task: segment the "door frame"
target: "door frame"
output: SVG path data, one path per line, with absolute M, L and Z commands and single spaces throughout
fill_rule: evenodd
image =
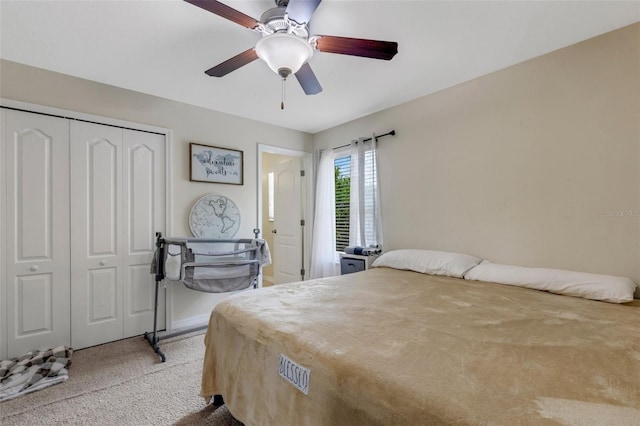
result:
M 293 157 L 302 158 L 304 163 L 305 171 L 304 181 L 302 185 L 304 189 L 303 198 L 303 218 L 305 222 L 303 233 L 304 241 L 303 248 L 304 252 L 303 267 L 306 271 L 305 276 L 305 280 L 309 278 L 311 240 L 313 225 L 313 182 L 314 184 L 313 153 L 309 152 L 264 144 L 258 144 L 257 147 L 257 211 L 256 226 L 262 234 L 263 226 L 263 211 L 262 204 L 263 200 L 262 185 L 262 176 L 263 172 L 262 161 L 262 154 L 266 153 L 282 155 Z M 262 286 L 262 282 L 260 277 L 260 286 Z
M 100 124 L 114 126 L 134 130 L 156 133 L 164 135 L 165 143 L 165 236 L 172 236 L 172 179 L 172 133 L 170 129 L 139 123 L 133 122 L 53 107 L 8 99 L 0 97 L 0 107 L 19 110 L 32 113 L 48 115 L 74 120 L 86 121 Z M 172 286 L 166 286 L 165 309 L 165 325 L 168 331 L 173 323 L 172 307 L 173 303 Z M 0 285 L 0 324 L 6 324 L 6 313 L 1 304 L 5 300 L 6 296 L 4 285 Z M 6 273 L 5 262 L 5 237 L 0 245 L 0 274 Z M 6 231 L 3 227 L 6 217 L 3 210 L 7 207 L 0 201 L 0 231 L 3 237 Z M 4 331 L 0 326 L 0 354 L 6 353 L 6 338 Z M 5 201 L 6 176 L 0 174 L 0 194 Z M 0 146 L 0 172 L 5 173 L 4 162 L 5 151 Z M 4 122 L 2 128 L 4 132 Z
M 5 328 L 8 323 L 7 312 L 6 289 L 6 255 L 5 251 L 6 241 L 6 179 L 6 144 L 0 144 L 0 243 L 0 325 L 0 359 L 5 359 L 7 354 L 7 337 Z M 0 131 L 6 132 L 6 114 L 5 109 L 0 109 Z M 4 136 L 0 136 L 0 140 L 4 140 Z

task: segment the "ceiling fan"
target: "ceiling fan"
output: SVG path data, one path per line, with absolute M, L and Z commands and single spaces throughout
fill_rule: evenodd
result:
M 264 12 L 259 21 L 216 0 L 184 0 L 187 2 L 262 34 L 262 38 L 251 48 L 205 71 L 208 76 L 221 77 L 259 58 L 265 61 L 269 67 L 283 78 L 283 100 L 284 98 L 284 82 L 289 75 L 294 74 L 306 94 L 311 95 L 322 92 L 322 88 L 308 62 L 315 50 L 332 53 L 386 60 L 391 60 L 397 52 L 397 43 L 393 42 L 344 37 L 320 35 L 310 35 L 309 24 L 312 15 L 322 0 L 275 0 L 276 6 Z M 280 108 L 285 108 L 283 102 Z

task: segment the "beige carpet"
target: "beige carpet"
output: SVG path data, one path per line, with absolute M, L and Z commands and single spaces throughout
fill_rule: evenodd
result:
M 71 424 L 94 425 L 189 425 L 242 426 L 224 407 L 206 406 L 199 394 L 204 349 L 203 332 L 196 335 L 187 335 L 161 341 L 160 345 L 167 358 L 166 363 L 161 363 L 160 359 L 141 336 L 74 352 L 69 370 L 69 379 L 65 382 L 0 404 L 0 424 L 4 426 L 15 425 L 67 425 Z

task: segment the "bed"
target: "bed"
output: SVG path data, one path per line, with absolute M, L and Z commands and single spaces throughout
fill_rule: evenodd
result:
M 211 316 L 205 340 L 206 348 L 200 394 L 206 398 L 221 394 L 232 416 L 248 425 L 546 425 L 638 425 L 640 421 L 640 300 L 617 304 L 557 294 L 521 287 L 381 267 L 354 274 L 275 286 L 233 296 L 216 306 Z

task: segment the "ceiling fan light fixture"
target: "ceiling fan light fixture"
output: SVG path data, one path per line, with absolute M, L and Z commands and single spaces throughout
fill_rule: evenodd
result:
M 257 43 L 255 47 L 255 51 L 258 57 L 265 61 L 272 70 L 282 76 L 282 73 L 291 74 L 295 74 L 309 59 L 313 54 L 313 49 L 305 39 L 288 33 L 275 33 L 263 37 Z

